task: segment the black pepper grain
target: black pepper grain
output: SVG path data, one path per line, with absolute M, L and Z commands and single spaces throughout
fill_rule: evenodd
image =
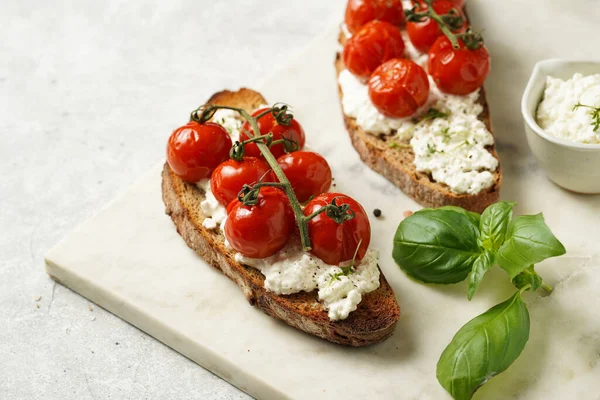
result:
M 383 214 L 382 213 L 380 209 L 374 209 L 373 212 L 374 216 L 378 218 L 379 217 Z

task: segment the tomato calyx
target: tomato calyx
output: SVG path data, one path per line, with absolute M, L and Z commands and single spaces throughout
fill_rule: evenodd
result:
M 461 41 L 467 49 L 472 50 L 477 50 L 483 46 L 483 37 L 480 32 L 475 32 L 470 28 L 464 33 L 456 35 Z
M 335 203 L 337 198 L 333 198 L 330 204 L 322 207 L 316 211 L 309 215 L 305 217 L 307 221 L 314 218 L 320 214 L 325 212 L 327 216 L 336 222 L 337 224 L 341 224 L 346 221 L 355 218 L 356 214 L 351 208 L 350 210 L 350 205 L 346 204 L 338 205 Z
M 483 38 L 481 33 L 473 31 L 470 27 L 466 32 L 455 34 L 452 30 L 457 30 L 461 28 L 465 22 L 457 9 L 452 9 L 449 13 L 440 15 L 434 9 L 433 4 L 435 0 L 422 0 L 427 6 L 426 8 L 422 3 L 418 2 L 412 9 L 406 9 L 405 14 L 408 22 L 422 22 L 429 18 L 437 22 L 442 32 L 450 41 L 453 48 L 457 50 L 461 48 L 461 42 L 468 50 L 476 50 L 483 46 Z

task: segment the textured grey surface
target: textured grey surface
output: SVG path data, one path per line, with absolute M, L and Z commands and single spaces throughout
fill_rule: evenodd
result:
M 172 129 L 186 120 L 188 112 L 215 91 L 258 83 L 316 37 L 343 10 L 343 1 L 306 0 L 301 2 L 237 1 L 49 1 L 45 2 L 6 0 L 0 3 L 0 236 L 0 399 L 93 399 L 240 399 L 248 396 L 148 336 L 54 282 L 44 273 L 43 255 L 66 234 L 130 184 L 163 156 L 165 141 Z

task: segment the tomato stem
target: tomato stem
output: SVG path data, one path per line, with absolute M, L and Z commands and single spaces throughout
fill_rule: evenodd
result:
M 454 49 L 459 49 L 460 47 L 457 36 L 452 32 L 442 17 L 434 10 L 433 5 L 434 0 L 423 0 L 428 6 L 426 12 L 428 16 L 437 22 L 440 28 L 444 34 L 450 41 Z

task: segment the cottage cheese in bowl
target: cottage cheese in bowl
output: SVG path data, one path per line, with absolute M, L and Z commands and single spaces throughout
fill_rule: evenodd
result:
M 547 133 L 556 137 L 577 143 L 588 144 L 600 144 L 600 128 L 597 128 L 594 122 L 594 110 L 600 106 L 600 73 L 586 76 L 580 73 L 575 73 L 572 78 L 564 80 L 550 76 L 547 77 L 543 98 L 537 109 L 536 117 L 538 125 Z

